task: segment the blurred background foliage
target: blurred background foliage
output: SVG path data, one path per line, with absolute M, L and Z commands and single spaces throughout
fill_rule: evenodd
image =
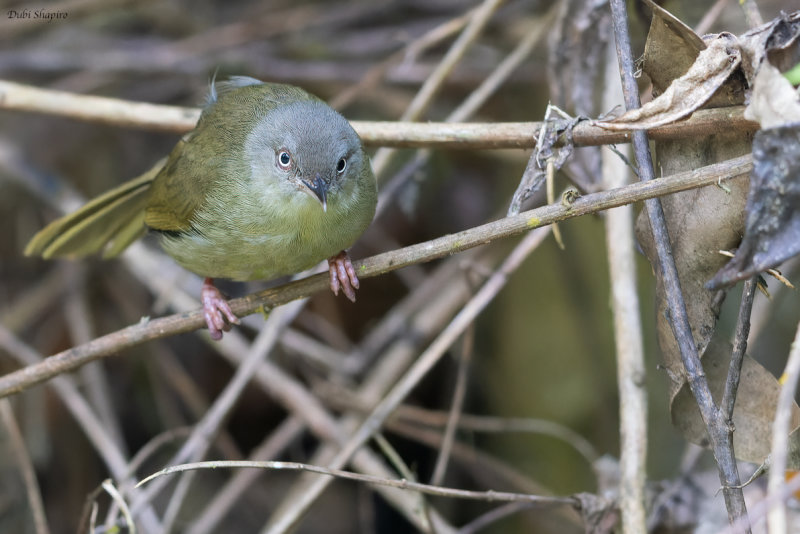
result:
M 477 2 L 461 0 L 303 1 L 73 0 L 35 3 L 0 1 L 0 78 L 42 87 L 146 102 L 201 106 L 211 76 L 243 75 L 296 84 L 332 102 L 370 69 L 422 33 L 473 8 Z M 564 252 L 549 237 L 478 320 L 465 412 L 503 417 L 532 417 L 553 421 L 584 436 L 600 454 L 619 455 L 618 415 L 613 338 L 602 216 L 587 216 L 562 224 Z M 167 309 L 117 261 L 46 262 L 21 255 L 27 240 L 57 214 L 43 197 L 71 189 L 89 198 L 146 170 L 173 147 L 179 136 L 87 123 L 45 115 L 0 111 L 0 277 L 0 314 L 3 324 L 45 356 L 77 344 L 68 325 L 75 300 L 85 306 L 91 335 L 105 334 Z M 522 150 L 438 151 L 392 199 L 389 207 L 352 251 L 356 259 L 477 225 L 502 215 L 531 153 Z M 171 352 L 196 384 L 204 406 L 222 390 L 233 370 L 194 334 L 139 345 L 101 363 L 111 388 L 109 409 L 118 421 L 125 447 L 132 455 L 162 431 L 191 425 L 198 416 L 179 399 L 162 357 Z M 88 493 L 110 475 L 74 421 L 49 388 L 40 386 L 13 399 L 35 465 L 53 532 L 73 532 Z M 314 296 L 297 328 L 343 349 L 363 337 L 409 288 L 424 278 L 433 266 L 423 265 L 364 282 L 356 306 L 325 293 Z M 598 491 L 592 467 L 561 440 L 535 434 L 458 433 L 464 442 L 493 454 L 555 494 Z M 548 1 L 508 0 L 450 77 L 424 119 L 441 120 L 477 86 L 551 5 Z M 647 261 L 638 257 L 650 412 L 650 480 L 677 477 L 685 444 L 670 427 L 665 382 L 653 333 L 653 281 Z M 404 532 L 409 527 L 366 489 L 338 481 L 301 527 L 307 532 Z M 396 120 L 450 45 L 449 40 L 422 55 L 392 66 L 380 82 L 365 89 L 339 110 L 349 119 Z M 540 120 L 549 99 L 546 43 L 542 43 L 472 120 L 489 122 Z M 771 303 L 758 296 L 757 311 L 764 319 L 751 353 L 779 374 L 799 314 L 796 299 L 780 290 Z M 244 455 L 287 415 L 282 408 L 255 388 L 239 401 L 226 430 Z M 271 502 L 296 476 L 268 472 L 237 507 L 220 532 L 255 532 L 264 521 Z M 0 464 L 0 532 L 33 532 L 13 458 L 2 453 Z M 457 367 L 454 356 L 446 359 L 414 392 L 409 403 L 440 411 L 449 408 Z M 389 433 L 390 438 L 422 481 L 429 478 L 436 451 Z M 557 520 L 529 511 L 497 523 L 489 532 L 544 531 Z M 198 477 L 183 515 L 190 517 L 226 475 L 216 472 Z M 703 16 L 713 2 L 669 1 L 664 5 L 691 26 Z M 743 31 L 746 26 L 736 2 L 730 2 L 711 30 Z M 272 357 L 301 378 L 319 378 L 312 367 L 287 352 Z M 443 504 L 457 525 L 487 506 L 456 501 Z M 316 442 L 306 435 L 279 459 L 305 461 Z M 12 17 L 10 13 L 42 8 L 68 16 L 48 22 Z M 445 485 L 488 489 L 471 482 L 462 463 L 451 469 Z M 759 1 L 765 21 L 794 6 L 791 1 Z M 383 184 L 416 153 L 404 149 L 381 179 Z M 224 290 L 239 297 L 265 284 L 224 284 Z M 635 45 L 640 52 L 647 23 L 632 17 Z M 22 323 L 25 304 L 44 297 L 50 301 Z M 24 162 L 27 183 L 9 169 L 10 153 Z M 737 299 L 731 296 L 723 318 L 733 324 Z M 19 367 L 9 357 L 0 357 L 0 373 Z M 166 451 L 146 464 L 154 468 L 170 456 Z M 558 525 L 561 530 L 579 532 L 581 527 Z M 511 241 L 491 246 L 510 251 Z

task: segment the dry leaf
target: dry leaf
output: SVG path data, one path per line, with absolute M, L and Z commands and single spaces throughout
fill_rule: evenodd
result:
M 754 168 L 752 172 L 751 187 L 747 203 L 747 217 L 745 235 L 733 259 L 718 272 L 708 284 L 711 289 L 727 286 L 778 265 L 800 252 L 800 183 L 797 179 L 800 174 L 800 96 L 774 65 L 764 60 L 755 77 L 751 100 L 745 112 L 745 117 L 759 122 L 763 129 L 757 133 L 753 145 Z M 783 56 L 800 54 L 797 42 L 800 31 L 800 24 L 785 23 L 772 28 L 779 34 L 780 42 L 775 42 Z M 787 35 L 786 29 L 794 29 L 795 35 Z M 791 48 L 787 43 L 794 44 L 794 54 L 790 54 Z M 762 39 L 769 44 L 777 40 Z M 767 57 L 777 56 L 768 52 Z
M 800 37 L 800 12 L 796 11 L 789 14 L 782 13 L 779 17 L 763 25 L 751 30 L 739 37 L 739 42 L 742 53 L 742 69 L 750 86 L 755 86 L 755 78 L 765 58 L 783 73 L 799 61 L 797 42 Z
M 672 82 L 687 73 L 697 58 L 699 53 L 706 49 L 706 45 L 700 37 L 688 26 L 657 4 L 646 1 L 653 14 L 641 66 L 653 85 L 652 95 L 657 96 L 663 93 Z
M 747 219 L 745 235 L 732 260 L 720 270 L 708 284 L 709 289 L 723 287 L 752 276 L 760 272 L 777 266 L 800 252 L 800 161 L 800 122 L 757 132 L 753 147 L 754 166 L 751 181 L 753 185 L 747 203 Z
M 741 177 L 728 182 L 728 189 L 712 186 L 667 196 L 661 199 L 686 308 L 695 342 L 714 398 L 719 402 L 726 378 L 732 347 L 717 331 L 717 316 L 726 292 L 706 289 L 705 283 L 727 260 L 716 251 L 737 247 L 745 228 L 745 206 L 749 188 L 748 179 Z M 629 114 L 616 120 L 638 121 L 635 127 L 650 127 L 668 122 L 704 106 L 735 104 L 749 88 L 742 72 L 733 73 L 741 60 L 737 38 L 727 34 L 718 35 L 705 50 L 697 52 L 699 37 L 687 35 L 685 27 L 672 21 L 652 25 L 658 30 L 648 40 L 648 49 L 660 51 L 645 59 L 645 70 L 656 78 L 673 66 L 669 64 L 673 56 L 687 64 L 686 55 L 697 54 L 688 71 L 673 82 L 659 78 L 668 88 L 639 117 Z M 756 361 L 745 356 L 734 414 L 734 447 L 737 458 L 755 462 L 762 462 L 770 450 L 770 433 L 779 387 L 776 379 Z M 637 222 L 637 235 L 644 251 L 656 271 L 657 283 L 657 331 L 659 344 L 670 376 L 671 415 L 674 423 L 688 440 L 703 445 L 708 443 L 706 428 L 687 383 L 680 354 L 668 317 L 668 308 L 648 220 L 643 212 Z M 672 174 L 747 154 L 751 151 L 752 135 L 735 131 L 723 131 L 707 137 L 655 143 L 659 173 Z M 800 424 L 800 410 L 796 409 L 794 417 Z M 689 101 L 680 102 L 677 95 L 684 95 Z M 793 456 L 789 463 L 798 464 L 798 456 Z
M 561 0 L 558 15 L 548 36 L 547 78 L 550 91 L 551 103 L 573 116 L 582 117 L 597 116 L 600 112 L 597 88 L 602 82 L 607 48 L 612 40 L 611 20 L 610 11 L 605 3 L 588 0 Z M 584 193 L 597 190 L 601 167 L 600 160 L 600 147 L 579 147 L 567 161 L 565 170 L 571 181 Z
M 745 356 L 742 367 L 733 420 L 735 431 L 733 435 L 735 452 L 737 459 L 754 463 L 761 463 L 770 454 L 771 448 L 772 423 L 777 405 L 780 387 L 776 378 L 760 364 L 749 356 Z M 689 389 L 685 382 L 674 393 L 671 405 L 673 423 L 689 441 L 706 446 L 708 441 L 706 430 L 697 405 Z M 715 333 L 704 352 L 702 363 L 714 398 L 718 403 L 721 397 L 728 371 L 732 347 L 731 343 Z M 800 423 L 800 409 L 794 405 L 791 426 L 795 429 Z M 788 467 L 796 469 L 800 466 L 800 455 L 790 454 Z M 792 440 L 798 440 L 795 435 Z
M 783 76 L 779 70 L 768 62 L 764 62 L 756 75 L 750 103 L 745 110 L 743 117 L 760 123 L 762 129 L 767 129 L 792 123 L 800 122 L 800 96 L 787 79 Z
M 676 121 L 686 117 L 703 106 L 737 69 L 741 61 L 741 55 L 736 37 L 728 33 L 721 33 L 708 43 L 707 48 L 701 51 L 688 71 L 681 77 L 673 81 L 661 95 L 639 108 L 627 112 L 612 121 L 594 121 L 595 125 L 612 130 L 649 129 Z

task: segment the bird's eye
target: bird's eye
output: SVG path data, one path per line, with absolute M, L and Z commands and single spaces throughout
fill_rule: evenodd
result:
M 291 169 L 292 159 L 291 155 L 288 150 L 284 149 L 279 152 L 277 158 L 277 163 L 280 168 L 284 170 Z
M 346 168 L 347 164 L 346 158 L 342 158 L 338 161 L 336 169 L 339 174 L 343 173 Z

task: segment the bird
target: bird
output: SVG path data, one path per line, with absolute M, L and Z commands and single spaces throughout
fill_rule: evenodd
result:
M 239 321 L 214 283 L 214 278 L 238 281 L 267 280 L 309 269 L 327 258 L 331 289 L 336 296 L 340 289 L 353 303 L 360 284 L 347 250 L 373 221 L 377 200 L 377 183 L 359 136 L 345 118 L 319 98 L 295 86 L 264 82 L 247 76 L 234 76 L 225 81 L 211 82 L 208 97 L 195 128 L 183 137 L 168 155 L 147 172 L 95 198 L 76 211 L 50 223 L 31 239 L 24 252 L 29 256 L 77 258 L 99 253 L 105 258 L 114 257 L 147 232 L 157 234 L 162 249 L 182 267 L 205 278 L 200 292 L 204 318 L 211 337 L 217 340 Z

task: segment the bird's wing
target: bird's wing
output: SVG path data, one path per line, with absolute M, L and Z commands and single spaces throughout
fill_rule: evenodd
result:
M 161 231 L 185 231 L 190 229 L 192 218 L 196 210 L 201 206 L 210 185 L 203 168 L 203 162 L 197 162 L 192 150 L 186 150 L 192 136 L 191 132 L 175 146 L 166 163 L 150 188 L 145 215 L 145 224 L 150 228 Z

